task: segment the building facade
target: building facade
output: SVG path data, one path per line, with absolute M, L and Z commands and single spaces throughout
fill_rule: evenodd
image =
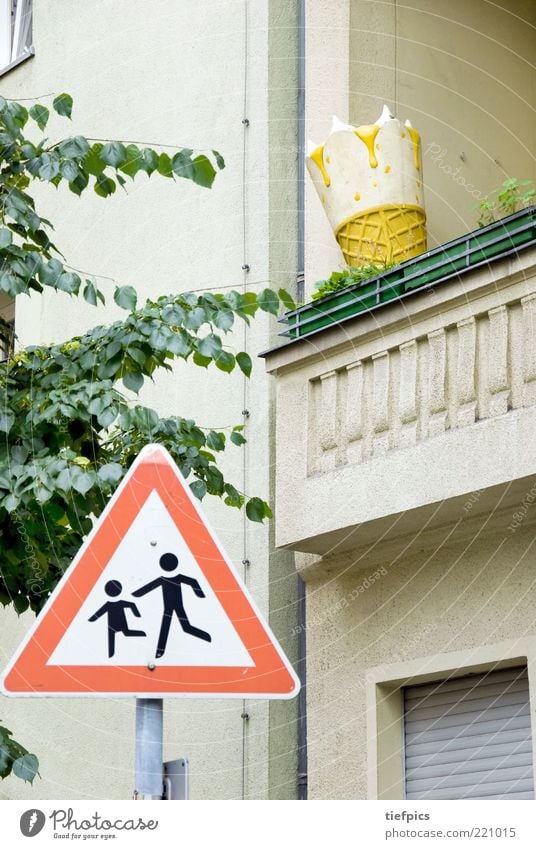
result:
M 142 2 L 83 3 L 43 0 L 33 4 L 32 59 L 23 27 L 0 47 L 12 66 L 1 77 L 3 95 L 19 98 L 69 90 L 75 98 L 73 129 L 89 136 L 221 150 L 227 164 L 211 191 L 147 179 L 105 201 L 39 189 L 37 199 L 57 228 L 57 242 L 74 266 L 136 286 L 141 296 L 186 289 L 287 287 L 307 302 L 317 281 L 344 267 L 344 260 L 303 166 L 304 138 L 325 139 L 333 115 L 356 126 L 372 123 L 385 105 L 420 131 L 429 248 L 457 239 L 454 265 L 433 278 L 418 256 L 410 267 L 415 290 L 398 281 L 401 297 L 307 333 L 277 341 L 275 322 L 261 317 L 235 341 L 253 355 L 266 350 L 267 376 L 259 363 L 250 382 L 180 366 L 144 392 L 143 400 L 165 413 L 189 413 L 202 424 L 221 428 L 245 420 L 248 447 L 223 459 L 230 478 L 275 504 L 275 522 L 259 528 L 216 502 L 204 505 L 235 562 L 243 564 L 248 585 L 290 658 L 297 662 L 307 645 L 307 766 L 304 757 L 304 716 L 295 702 L 166 702 L 166 757 L 187 756 L 191 762 L 193 798 L 295 798 L 308 780 L 309 798 L 533 798 L 536 703 L 533 541 L 536 462 L 533 440 L 536 397 L 534 232 L 523 218 L 523 244 L 501 230 L 502 247 L 460 266 L 459 251 L 475 256 L 476 205 L 507 178 L 534 179 L 534 5 L 528 0 L 509 2 L 418 0 L 408 7 L 393 0 L 234 0 L 158 3 L 158 13 Z M 41 757 L 41 779 L 30 789 L 11 778 L 0 785 L 5 798 L 126 798 L 132 793 L 134 709 L 128 701 L 2 700 L 2 720 Z M 49 295 L 16 302 L 18 344 L 60 340 L 117 315 L 112 307 L 96 312 L 75 300 Z M 30 621 L 5 610 L 0 617 L 2 653 L 8 658 Z M 301 619 L 296 572 L 305 583 L 307 616 Z M 440 251 L 431 261 L 445 264 L 453 255 Z M 3 316 L 15 307 L 2 301 Z
M 16 300 L 16 331 L 19 345 L 59 341 L 121 316 L 112 299 L 114 283 L 134 285 L 141 299 L 184 290 L 263 290 L 269 283 L 293 289 L 297 272 L 295 111 L 297 34 L 293 4 L 270 2 L 163 2 L 156 5 L 139 2 L 71 3 L 66 0 L 21 4 L 33 9 L 32 49 L 17 55 L 14 33 L 7 68 L 0 78 L 2 95 L 16 99 L 41 98 L 67 90 L 74 98 L 73 123 L 58 120 L 47 128 L 52 139 L 79 132 L 89 137 L 144 141 L 154 147 L 218 149 L 227 163 L 210 192 L 186 181 L 141 178 L 105 202 L 89 191 L 79 199 L 67 190 L 35 186 L 36 201 L 56 228 L 56 242 L 72 265 L 96 275 L 108 298 L 108 306 L 96 310 L 80 300 L 52 294 Z M 296 798 L 297 789 L 297 702 L 166 701 L 164 758 L 188 757 L 190 762 L 191 798 Z M 2 699 L 1 719 L 19 740 L 40 757 L 40 776 L 31 787 L 12 777 L 0 783 L 0 795 L 6 798 L 130 798 L 133 792 L 134 703 L 130 700 Z M 258 361 L 251 381 L 182 364 L 171 374 L 162 374 L 140 399 L 164 414 L 194 417 L 202 426 L 222 428 L 245 423 L 248 447 L 228 451 L 223 461 L 225 475 L 240 489 L 273 502 L 273 420 L 270 414 L 271 382 Z M 289 657 L 296 661 L 296 578 L 291 555 L 274 551 L 270 526 L 250 523 L 245 516 L 207 496 L 203 507 Z M 273 343 L 275 320 L 261 317 L 229 340 L 232 349 L 255 353 Z M 7 609 L 0 613 L 2 659 L 7 661 L 33 618 Z M 0 3 L 9 20 L 12 4 Z
M 356 126 L 373 122 L 385 102 L 400 119 L 409 118 L 421 134 L 429 248 L 450 244 L 408 263 L 395 300 L 378 288 L 378 306 L 344 305 L 346 318 L 338 320 L 343 301 L 325 300 L 290 317 L 286 341 L 266 355 L 267 368 L 276 381 L 276 545 L 295 552 L 298 570 L 306 585 L 309 798 L 534 798 L 536 720 L 534 502 L 536 498 L 536 457 L 533 449 L 536 280 L 533 211 L 523 247 L 513 235 L 478 254 L 480 238 L 501 238 L 502 228 L 472 241 L 468 233 L 476 228 L 475 205 L 506 178 L 535 178 L 534 149 L 534 6 L 523 2 L 451 4 L 440 0 L 403 6 L 395 2 L 307 3 L 307 133 L 316 143 L 326 138 L 333 113 Z M 342 266 L 342 257 L 312 185 L 306 184 L 306 290 Z M 518 232 L 519 218 L 507 225 Z

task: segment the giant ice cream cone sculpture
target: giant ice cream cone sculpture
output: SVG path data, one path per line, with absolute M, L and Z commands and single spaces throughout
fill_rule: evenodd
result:
M 309 153 L 306 159 L 307 167 L 348 265 L 361 266 L 371 263 L 401 262 L 427 250 L 422 179 L 422 166 L 419 135 L 407 120 L 404 125 L 385 108 L 375 124 L 356 127 L 344 124 L 334 117 L 331 131 L 325 143 L 319 147 L 311 143 Z

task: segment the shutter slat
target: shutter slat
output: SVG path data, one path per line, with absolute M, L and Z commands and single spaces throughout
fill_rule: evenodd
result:
M 478 723 L 478 729 L 472 725 L 464 726 L 459 726 L 454 735 L 451 727 L 440 727 L 438 724 L 426 734 L 409 738 L 411 742 L 418 743 L 433 741 L 458 739 L 460 741 L 465 738 L 480 733 L 478 732 L 496 734 L 522 730 L 530 732 L 530 716 L 528 710 L 525 715 L 514 717 L 500 724 L 492 721 Z M 423 729 L 429 728 L 429 723 L 423 723 Z
M 462 757 L 468 762 L 474 763 L 483 759 L 507 757 L 513 754 L 520 755 L 532 755 L 532 741 L 528 739 L 519 744 L 500 744 L 496 745 L 492 744 L 481 745 L 475 748 L 459 749 L 451 751 L 446 751 L 442 748 L 431 753 L 415 756 L 408 755 L 406 751 L 406 766 L 409 771 L 416 768 L 432 766 L 437 762 L 444 764 L 457 764 Z
M 526 666 L 480 675 L 473 675 L 438 683 L 406 688 L 404 692 L 405 759 L 406 773 L 406 799 L 435 799 L 534 798 L 532 745 L 528 682 Z
M 468 799 L 478 800 L 493 799 L 534 799 L 533 783 L 532 780 L 516 783 L 515 785 L 516 789 L 509 793 L 510 785 L 507 781 L 502 791 L 495 785 L 482 785 L 463 792 L 456 788 L 447 788 L 439 792 L 434 791 L 411 793 L 406 794 L 406 799 L 419 799 L 424 800 L 428 799 L 445 800 Z
M 417 698 L 410 695 L 408 695 L 406 702 L 408 712 L 417 707 L 425 700 L 431 704 L 443 704 L 447 705 L 455 703 L 461 698 L 470 701 L 470 700 L 484 698 L 490 695 L 496 695 L 497 691 L 497 683 L 492 683 L 488 684 L 483 684 L 477 687 L 474 684 L 469 687 L 462 687 L 445 692 L 441 689 L 437 689 L 438 686 L 428 694 Z M 502 694 L 508 694 L 526 692 L 528 688 L 528 682 L 526 677 L 515 681 L 511 685 L 505 684 Z
M 430 700 L 426 701 L 426 706 L 418 706 L 407 710 L 406 715 L 410 721 L 413 715 L 418 715 L 419 719 L 430 718 L 446 715 L 455 715 L 459 713 L 488 710 L 494 708 L 505 707 L 511 705 L 526 705 L 527 693 L 526 688 L 524 691 L 491 696 L 491 695 L 484 698 L 461 698 L 457 701 L 452 703 L 435 703 Z
M 431 754 L 439 750 L 445 753 L 452 752 L 464 752 L 478 747 L 500 745 L 511 745 L 514 749 L 519 744 L 531 746 L 530 726 L 527 722 L 526 727 L 513 730 L 503 730 L 493 733 L 476 734 L 468 736 L 458 736 L 452 739 L 450 735 L 445 739 L 440 738 L 432 740 L 427 738 L 425 742 L 419 741 L 412 743 L 406 740 L 406 757 L 411 757 Z
M 484 685 L 492 685 L 500 683 L 507 685 L 517 681 L 524 681 L 528 683 L 528 675 L 526 667 L 516 667 L 505 670 L 500 670 L 480 675 L 470 675 L 462 677 L 451 678 L 441 682 L 416 686 L 407 688 L 409 699 L 419 698 L 435 692 L 439 692 L 446 693 L 452 690 L 466 689 L 470 689 L 481 682 Z M 501 690 L 505 689 L 505 686 L 498 689 Z
M 494 707 L 488 708 L 485 712 L 481 711 L 469 711 L 446 715 L 442 717 L 434 718 L 425 718 L 421 720 L 411 719 L 407 721 L 407 728 L 417 731 L 420 729 L 432 728 L 441 726 L 443 728 L 461 726 L 465 727 L 480 720 L 485 722 L 498 721 L 504 721 L 506 725 L 510 719 L 529 716 L 529 706 L 526 701 L 524 704 L 514 706 Z
M 502 755 L 486 758 L 474 758 L 455 763 L 442 760 L 438 758 L 436 762 L 411 767 L 407 764 L 407 777 L 418 781 L 430 778 L 439 779 L 463 776 L 465 784 L 469 776 L 482 772 L 502 780 L 503 776 L 502 770 L 513 770 L 525 766 L 532 768 L 532 752 L 516 753 L 509 756 Z M 474 771 L 468 774 L 468 769 Z

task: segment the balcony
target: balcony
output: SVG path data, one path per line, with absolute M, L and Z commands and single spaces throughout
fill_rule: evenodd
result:
M 467 534 L 472 532 L 464 519 L 493 512 L 496 520 L 511 521 L 512 504 L 519 504 L 536 470 L 536 250 L 534 208 L 424 254 L 372 282 L 371 288 L 350 290 L 287 314 L 287 343 L 265 354 L 267 370 L 277 378 L 276 545 L 322 556 L 351 549 L 354 560 L 361 549 L 382 558 L 394 540 L 419 538 L 422 542 L 440 526 L 463 525 Z M 312 559 L 302 558 L 304 570 Z

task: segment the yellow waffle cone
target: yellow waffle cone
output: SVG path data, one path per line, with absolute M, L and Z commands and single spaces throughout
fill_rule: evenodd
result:
M 348 265 L 358 267 L 373 263 L 402 262 L 426 251 L 427 246 L 424 209 L 417 206 L 392 206 L 388 205 L 369 209 L 342 223 L 335 234 Z

